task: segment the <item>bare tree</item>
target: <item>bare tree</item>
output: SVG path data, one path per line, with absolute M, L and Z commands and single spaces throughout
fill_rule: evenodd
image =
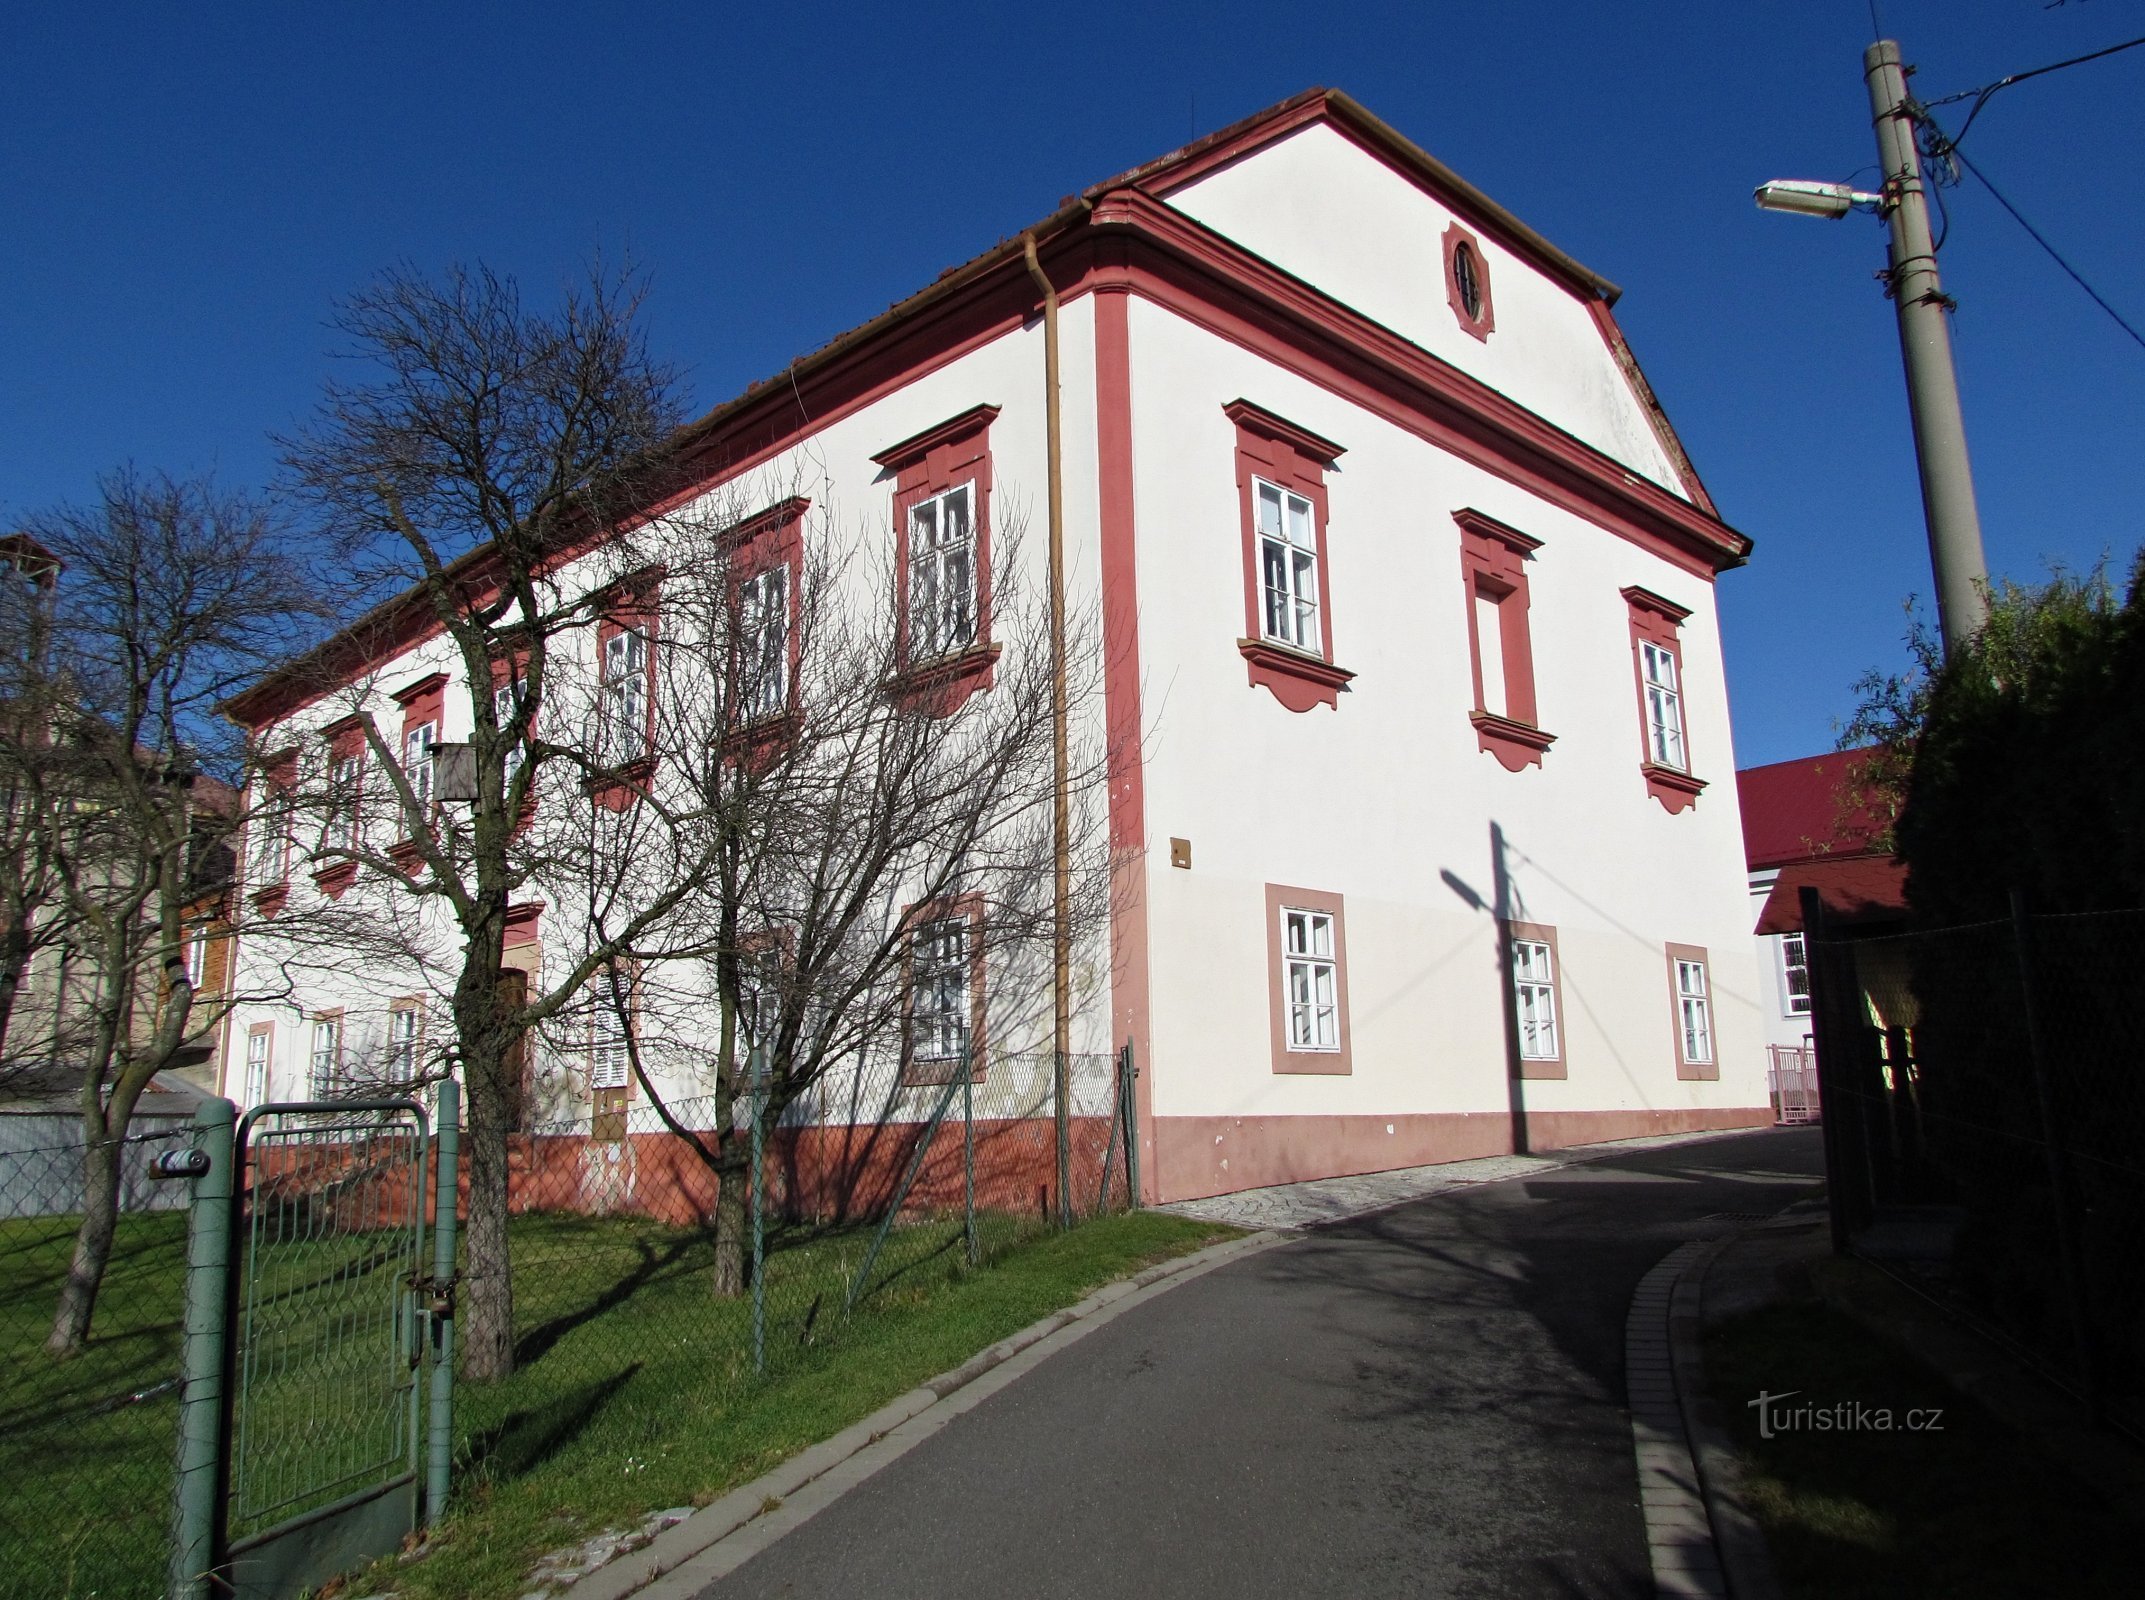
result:
M 205 1044 L 234 997 L 199 1005 L 188 949 L 198 915 L 225 894 L 247 765 L 246 743 L 214 713 L 219 701 L 293 648 L 313 607 L 300 572 L 259 503 L 213 486 L 119 471 L 103 481 L 94 504 L 56 509 L 30 520 L 27 535 L 59 561 L 65 575 L 54 602 L 42 702 L 41 759 L 16 761 L 17 800 L 38 835 L 63 904 L 81 1001 L 68 1067 L 79 1072 L 85 1170 L 84 1214 L 47 1347 L 56 1355 L 76 1351 L 87 1337 L 116 1224 L 123 1139 L 139 1098 L 156 1074 Z
M 0 1073 L 14 1074 L 7 1046 L 19 996 L 33 959 L 62 940 L 69 926 L 56 869 L 55 837 L 37 802 L 59 757 L 52 738 L 58 680 L 52 667 L 52 637 L 59 561 L 24 533 L 0 539 Z

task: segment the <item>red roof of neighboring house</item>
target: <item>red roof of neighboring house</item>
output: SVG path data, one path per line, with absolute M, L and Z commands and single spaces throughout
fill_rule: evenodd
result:
M 1737 777 L 1748 867 L 1752 870 L 1783 866 L 1790 862 L 1872 853 L 1874 837 L 1882 830 L 1882 820 L 1867 804 L 1849 807 L 1843 791 L 1863 752 L 1830 753 L 1740 770 Z
M 1784 866 L 1769 895 L 1754 931 L 1759 936 L 1802 930 L 1800 891 L 1805 886 L 1817 889 L 1829 923 L 1893 922 L 1905 918 L 1905 865 L 1890 857 L 1867 854 L 1805 861 Z

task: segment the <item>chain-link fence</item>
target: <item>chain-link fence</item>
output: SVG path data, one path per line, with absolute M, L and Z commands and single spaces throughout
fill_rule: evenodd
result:
M 2116 1421 L 2145 1428 L 2145 911 L 2033 916 L 1887 937 L 1812 940 L 1825 1125 L 1838 1225 L 1856 1252 L 1887 1259 L 2017 1342 Z
M 0 1596 L 61 1600 L 152 1600 L 163 1593 L 179 1395 L 189 1183 L 151 1179 L 149 1161 L 189 1142 L 190 1128 L 171 1121 L 128 1135 L 120 1150 L 119 1208 L 86 1339 L 70 1352 L 47 1348 L 83 1225 L 84 1144 L 63 1115 L 0 1115 Z

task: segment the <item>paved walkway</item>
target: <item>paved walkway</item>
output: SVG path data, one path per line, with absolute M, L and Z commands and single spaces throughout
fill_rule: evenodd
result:
M 1473 1181 L 1234 1260 L 1118 1317 L 1006 1385 L 703 1591 L 706 1600 L 783 1596 L 962 1597 L 1161 1595 L 1236 1600 L 1249 1596 L 1643 1597 L 1654 1593 L 1625 1396 L 1624 1329 L 1635 1285 L 1673 1247 L 1807 1195 L 1822 1162 L 1816 1133 L 1799 1128 L 1538 1162 L 1503 1182 Z

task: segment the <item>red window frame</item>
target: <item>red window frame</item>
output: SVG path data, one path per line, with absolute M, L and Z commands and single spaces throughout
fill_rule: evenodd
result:
M 952 919 L 968 922 L 970 1081 L 984 1082 L 988 1064 L 988 1052 L 985 981 L 984 901 L 980 894 L 972 892 L 936 898 L 909 906 L 903 913 L 902 1004 L 903 1027 L 900 1080 L 903 1086 L 941 1084 L 954 1080 L 958 1067 L 939 1059 L 919 1063 L 912 1051 L 913 992 L 913 933 L 923 926 Z
M 1620 591 L 1627 604 L 1640 742 L 1640 770 L 1648 792 L 1673 815 L 1691 807 L 1707 783 L 1696 777 L 1692 749 L 1690 699 L 1680 640 L 1680 627 L 1691 611 L 1639 586 L 1628 586 Z M 1685 768 L 1680 770 L 1655 761 L 1652 749 L 1642 646 L 1649 642 L 1667 651 L 1675 665 Z
M 785 573 L 785 631 L 786 679 L 781 707 L 747 718 L 733 705 L 726 706 L 726 744 L 751 752 L 792 732 L 801 709 L 799 679 L 803 646 L 799 628 L 803 549 L 801 520 L 811 501 L 794 496 L 746 520 L 731 531 L 732 549 L 727 600 L 733 640 L 742 642 L 743 587 L 766 572 L 779 566 Z
M 604 720 L 608 715 L 604 663 L 609 641 L 631 631 L 643 638 L 642 753 L 612 767 L 601 749 L 594 751 L 596 772 L 588 786 L 595 803 L 619 812 L 634 804 L 645 790 L 655 768 L 656 689 L 659 634 L 659 580 L 649 577 L 616 586 L 601 608 L 596 629 L 597 739 L 605 739 Z
M 448 680 L 444 673 L 434 673 L 394 693 L 391 697 L 402 709 L 400 737 L 395 753 L 414 792 L 420 784 L 417 775 L 411 771 L 408 757 L 410 736 L 429 724 L 434 746 L 440 741 L 444 726 L 444 690 Z M 433 773 L 427 772 L 423 779 L 424 816 L 422 826 L 428 829 L 439 805 Z M 390 852 L 406 870 L 415 865 L 414 839 L 418 829 L 406 829 L 400 846 Z
M 1490 334 L 1496 330 L 1488 260 L 1479 236 L 1456 221 L 1443 232 L 1441 243 L 1444 276 L 1448 304 L 1462 330 L 1485 344 Z M 1458 260 L 1463 248 L 1470 254 L 1474 263 L 1479 311 L 1471 315 L 1466 306 L 1459 281 Z
M 1473 695 L 1471 718 L 1480 750 L 1491 754 L 1510 772 L 1538 765 L 1556 737 L 1540 729 L 1529 622 L 1530 598 L 1526 565 L 1542 542 L 1470 507 L 1453 513 L 1461 532 L 1461 557 Z M 1497 610 L 1504 702 L 1501 712 L 1487 707 L 1478 601 L 1491 600 Z
M 1236 430 L 1235 465 L 1239 499 L 1246 632 L 1236 643 L 1246 663 L 1249 686 L 1266 688 L 1288 710 L 1302 714 L 1321 704 L 1337 709 L 1338 695 L 1356 675 L 1335 665 L 1333 587 L 1328 531 L 1327 471 L 1339 460 L 1344 448 L 1240 397 L 1222 408 Z M 1264 637 L 1255 479 L 1263 479 L 1309 500 L 1313 509 L 1319 608 L 1319 649 L 1315 653 Z
M 1268 883 L 1264 886 L 1272 1070 L 1275 1074 L 1352 1075 L 1352 1037 L 1349 1014 L 1344 897 L 1339 894 L 1298 887 Z M 1289 1048 L 1287 1021 L 1287 984 L 1282 919 L 1285 910 L 1315 912 L 1331 915 L 1333 927 L 1338 1050 L 1302 1051 Z
M 291 802 L 297 785 L 299 752 L 295 746 L 265 760 L 255 781 L 261 792 L 248 829 L 279 825 L 284 830 L 277 877 L 252 888 L 252 903 L 262 916 L 273 918 L 288 900 L 291 850 L 290 829 L 296 824 Z M 253 865 L 255 853 L 250 842 L 245 863 L 249 871 Z
M 992 461 L 988 430 L 1003 408 L 983 403 L 875 454 L 871 459 L 893 477 L 895 664 L 894 690 L 904 704 L 937 715 L 951 715 L 975 692 L 992 688 L 1000 647 L 992 638 Z M 973 503 L 975 639 L 959 651 L 919 661 L 910 657 L 909 520 L 913 506 L 967 483 L 974 483 Z
M 328 848 L 355 850 L 362 848 L 364 763 L 367 743 L 365 718 L 361 715 L 347 716 L 321 730 L 326 745 L 328 817 L 327 827 L 344 829 L 349 842 Z M 317 888 L 330 899 L 339 899 L 356 880 L 357 861 L 346 858 L 319 865 L 312 873 Z M 346 760 L 356 762 L 350 794 L 338 794 L 334 771 Z M 347 817 L 342 814 L 345 800 L 348 806 Z

